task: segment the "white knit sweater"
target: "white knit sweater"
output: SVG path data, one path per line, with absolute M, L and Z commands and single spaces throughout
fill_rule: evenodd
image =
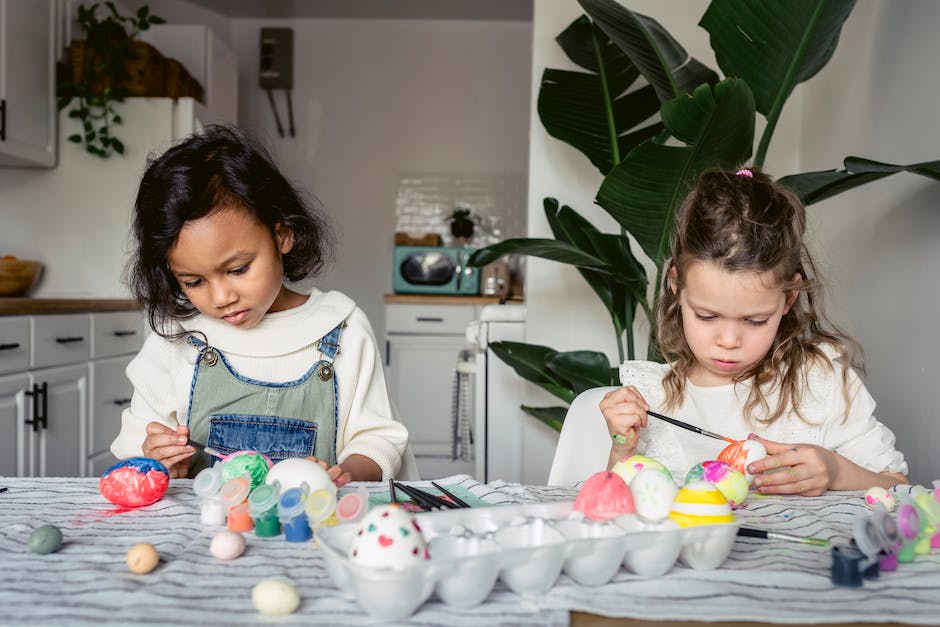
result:
M 314 290 L 302 306 L 266 315 L 253 329 L 239 329 L 220 320 L 200 315 L 181 324 L 183 329 L 203 332 L 210 345 L 219 349 L 239 373 L 256 380 L 280 383 L 298 379 L 322 356 L 314 344 L 344 319 L 348 324 L 340 336 L 341 351 L 334 359 L 338 390 L 337 461 L 341 461 L 353 454 L 365 455 L 381 467 L 384 478 L 399 477 L 408 441 L 407 429 L 397 419 L 396 412 L 388 396 L 381 360 L 372 328 L 365 314 L 348 297 L 336 291 L 325 293 Z M 194 349 L 186 341 L 172 342 L 152 332 L 126 372 L 135 389 L 131 404 L 123 413 L 121 431 L 110 447 L 119 459 L 141 455 L 146 425 L 153 420 L 175 428 L 186 424 L 194 366 Z

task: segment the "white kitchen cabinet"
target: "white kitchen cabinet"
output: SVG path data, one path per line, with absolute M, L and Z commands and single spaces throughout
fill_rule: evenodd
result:
M 420 476 L 426 480 L 457 474 L 475 475 L 475 461 L 453 460 L 452 454 L 455 435 L 453 394 L 456 364 L 461 351 L 469 347 L 465 336 L 466 328 L 479 312 L 479 306 L 466 304 L 432 305 L 386 303 L 386 374 L 389 393 L 399 412 L 401 420 L 407 427 Z
M 54 167 L 56 163 L 56 145 L 55 52 L 56 0 L 0 0 L 0 166 L 29 167 Z
M 0 317 L 0 374 L 0 396 L 0 475 L 35 476 L 82 476 L 96 472 L 102 462 L 111 461 L 107 448 L 119 428 L 121 409 L 129 402 L 130 388 L 123 370 L 144 341 L 142 318 L 138 312 L 110 312 Z M 23 362 L 23 353 L 28 355 L 28 370 L 16 371 Z

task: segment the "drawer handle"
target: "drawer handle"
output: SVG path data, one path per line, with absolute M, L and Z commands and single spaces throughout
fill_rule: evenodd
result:
M 84 337 L 80 336 L 70 336 L 66 337 L 56 338 L 55 341 L 60 344 L 64 344 L 75 343 L 84 341 Z
M 114 330 L 113 335 L 117 337 L 124 337 L 136 335 L 137 331 L 131 330 L 125 330 L 123 331 L 115 331 Z
M 32 391 L 25 391 L 24 394 L 32 397 L 33 405 L 33 420 L 24 420 L 25 424 L 32 424 L 34 432 L 38 432 L 40 428 L 44 429 L 48 428 L 47 399 L 48 401 L 48 385 L 46 381 L 41 384 L 34 384 Z
M 416 317 L 416 321 L 421 322 L 442 322 L 445 320 L 441 317 L 422 317 L 418 316 L 420 317 Z
M 16 349 L 20 347 L 20 343 L 16 342 L 12 342 L 10 343 L 4 343 L 0 344 L 0 350 L 11 350 Z
M 127 405 L 131 402 L 131 398 L 119 398 L 121 399 L 116 399 L 112 401 L 114 405 L 118 406 L 122 406 Z

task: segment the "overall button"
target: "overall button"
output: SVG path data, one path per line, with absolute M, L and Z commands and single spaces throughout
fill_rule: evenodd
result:
M 333 375 L 333 371 L 332 366 L 328 364 L 324 364 L 319 368 L 317 373 L 319 377 L 322 381 L 327 381 L 331 379 Z

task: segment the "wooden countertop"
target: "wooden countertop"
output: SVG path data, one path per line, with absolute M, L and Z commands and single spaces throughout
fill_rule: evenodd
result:
M 0 297 L 0 315 L 58 314 L 65 313 L 86 313 L 128 311 L 140 309 L 139 303 L 132 299 L 84 298 L 16 298 Z
M 410 304 L 447 305 L 453 304 L 458 305 L 476 305 L 499 304 L 500 300 L 498 296 L 486 295 L 474 295 L 470 296 L 452 295 L 414 294 L 384 294 L 384 303 Z M 508 304 L 523 304 L 525 300 L 512 298 L 506 301 Z

